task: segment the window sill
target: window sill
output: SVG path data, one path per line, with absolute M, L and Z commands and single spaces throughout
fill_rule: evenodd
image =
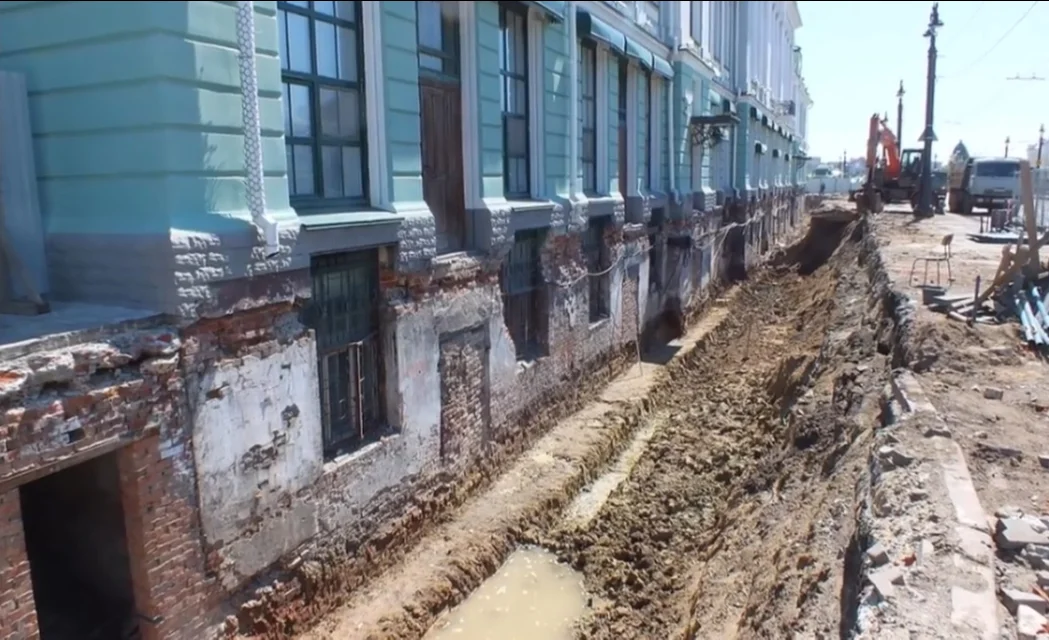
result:
M 556 205 L 553 201 L 534 199 L 508 199 L 507 201 L 511 209 L 515 213 L 524 213 L 539 212 L 553 209 Z
M 606 325 L 610 323 L 610 318 L 608 317 L 593 321 L 590 321 L 589 326 L 589 331 L 593 332 L 602 328 Z
M 401 215 L 387 211 L 372 209 L 364 209 L 340 211 L 320 211 L 308 209 L 297 210 L 301 226 L 305 229 L 311 231 L 328 229 L 393 224 L 400 224 L 403 219 Z
M 379 438 L 366 443 L 360 448 L 330 457 L 325 456 L 323 467 L 323 475 L 335 473 L 345 467 L 362 461 L 372 456 L 385 447 L 390 446 L 400 438 L 400 433 L 392 428 L 383 430 Z

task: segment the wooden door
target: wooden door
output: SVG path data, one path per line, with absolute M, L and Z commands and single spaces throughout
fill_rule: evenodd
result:
M 441 81 L 425 78 L 420 80 L 423 193 L 425 201 L 435 216 L 438 254 L 465 249 L 466 240 L 466 224 L 463 169 L 461 91 L 458 83 Z

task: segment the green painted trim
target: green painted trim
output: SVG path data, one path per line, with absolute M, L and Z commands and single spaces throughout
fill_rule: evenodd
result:
M 646 48 L 630 38 L 625 38 L 625 51 L 627 56 L 640 62 L 641 66 L 647 69 L 653 69 L 653 53 Z
M 652 59 L 653 61 L 653 71 L 658 74 L 666 78 L 673 78 L 673 70 L 669 62 L 654 54 L 653 55 Z
M 577 34 L 581 37 L 587 38 L 604 43 L 620 54 L 626 54 L 626 38 L 622 33 L 607 23 L 591 15 L 589 11 L 578 9 L 577 14 Z
M 543 12 L 549 19 L 555 22 L 563 22 L 566 16 L 565 9 L 566 2 L 562 1 L 553 1 L 549 0 L 545 1 L 531 0 L 523 3 L 537 8 Z
M 404 216 L 384 211 L 349 211 L 329 213 L 301 215 L 299 219 L 302 227 L 309 230 L 355 227 L 389 224 L 399 224 Z

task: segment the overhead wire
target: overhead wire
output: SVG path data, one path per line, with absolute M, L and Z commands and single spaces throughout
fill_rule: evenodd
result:
M 1034 0 L 1025 11 L 984 53 L 958 73 L 952 74 L 952 77 L 964 74 L 980 63 L 990 55 L 997 47 L 1003 43 L 1006 39 L 1018 26 L 1024 22 L 1034 9 L 1041 2 Z

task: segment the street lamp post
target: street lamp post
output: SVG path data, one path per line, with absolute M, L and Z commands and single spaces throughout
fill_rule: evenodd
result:
M 903 104 L 903 97 L 905 93 L 902 80 L 900 80 L 899 87 L 896 95 L 898 99 L 897 112 L 897 121 L 896 136 L 898 141 L 902 144 L 902 126 Z
M 1041 168 L 1042 153 L 1044 140 L 1044 133 L 1045 131 L 1044 124 L 1041 124 L 1039 130 L 1039 138 L 1037 151 L 1036 164 L 1036 168 Z
M 924 143 L 918 207 L 914 214 L 921 216 L 928 216 L 933 214 L 932 164 L 932 145 L 936 138 L 933 127 L 936 68 L 937 55 L 936 42 L 937 29 L 945 24 L 939 19 L 938 2 L 933 4 L 927 29 L 923 36 L 929 38 L 927 73 L 925 126 L 920 139 Z
M 1009 157 L 1009 150 L 1010 138 L 1008 135 L 1005 139 L 1005 142 L 1004 157 Z

